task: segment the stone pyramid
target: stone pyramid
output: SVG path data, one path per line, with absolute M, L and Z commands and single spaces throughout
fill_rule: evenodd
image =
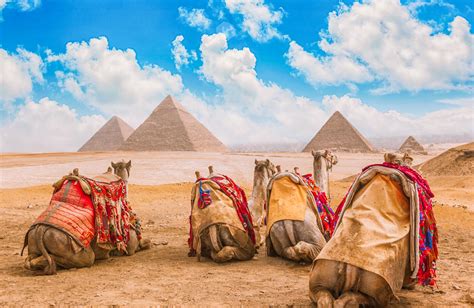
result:
M 80 152 L 89 151 L 114 151 L 118 149 L 129 136 L 133 133 L 134 129 L 125 122 L 120 118 L 114 115 L 110 120 L 99 129 L 78 151 Z
M 369 142 L 365 139 L 357 129 L 353 127 L 343 115 L 337 110 L 322 127 L 319 131 L 307 145 L 303 150 L 303 152 L 308 152 L 312 150 L 319 150 L 328 149 L 353 152 L 372 152 L 373 148 Z
M 119 149 L 129 151 L 190 151 L 213 152 L 222 152 L 227 151 L 226 146 L 221 143 L 214 135 L 170 96 L 168 95 L 156 108 L 151 114 L 135 131 L 125 142 Z
M 401 146 L 399 150 L 400 152 L 405 153 L 421 154 L 426 155 L 427 153 L 423 147 L 413 136 L 409 136 L 404 142 Z

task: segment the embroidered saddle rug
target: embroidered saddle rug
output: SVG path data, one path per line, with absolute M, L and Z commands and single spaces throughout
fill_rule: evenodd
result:
M 109 182 L 103 182 L 85 177 L 66 176 L 54 184 L 55 190 L 48 206 L 33 223 L 32 227 L 38 224 L 50 225 L 67 233 L 79 244 L 84 247 L 89 247 L 95 236 L 98 245 L 107 248 L 115 248 L 125 252 L 129 237 L 130 228 L 135 229 L 140 240 L 141 236 L 140 221 L 133 212 L 127 200 L 126 183 L 122 180 L 115 177 Z
M 399 290 L 410 278 L 422 285 L 434 285 L 436 276 L 436 262 L 438 255 L 437 245 L 438 235 L 431 200 L 433 195 L 427 182 L 414 170 L 408 167 L 385 162 L 386 163 L 367 166 L 357 178 L 340 204 L 336 212 L 334 232 L 333 236 L 320 253 L 316 261 L 320 259 L 325 259 L 348 263 L 379 275 L 384 278 L 394 293 Z
M 302 176 L 292 172 L 281 172 L 274 176 L 270 181 L 267 188 L 267 200 L 269 200 L 266 210 L 267 230 L 267 236 L 270 231 L 273 224 L 278 221 L 285 220 L 305 221 L 305 212 L 307 208 L 311 209 L 317 218 L 317 223 L 320 230 L 328 241 L 331 236 L 334 224 L 333 219 L 334 214 L 328 203 L 326 195 L 316 185 L 310 174 Z
M 224 175 L 217 175 L 210 178 L 202 178 L 198 179 L 193 187 L 191 195 L 191 213 L 189 219 L 190 227 L 188 243 L 190 251 L 189 255 L 192 256 L 196 254 L 200 254 L 200 233 L 212 224 L 225 224 L 231 226 L 244 232 L 248 235 L 254 245 L 255 243 L 255 235 L 251 216 L 249 211 L 245 192 L 231 179 Z

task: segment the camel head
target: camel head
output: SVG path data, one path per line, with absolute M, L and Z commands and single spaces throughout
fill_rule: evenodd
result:
M 111 161 L 111 165 L 114 171 L 114 175 L 115 174 L 120 177 L 125 181 L 128 181 L 129 176 L 130 176 L 131 161 L 130 159 L 127 163 L 123 160 L 116 163 L 112 162 Z
M 277 171 L 276 167 L 275 166 L 269 159 L 263 160 L 258 161 L 260 160 L 255 159 L 254 177 L 256 178 L 265 179 L 269 180 Z
M 328 171 L 332 169 L 332 166 L 337 164 L 338 160 L 337 156 L 332 152 L 329 149 L 317 151 L 312 150 L 312 155 L 314 158 L 313 165 L 320 162 L 317 161 L 321 159 L 326 159 L 326 170 L 328 170 Z
M 394 153 L 385 153 L 384 156 L 384 161 L 388 163 L 396 164 L 404 166 L 411 166 L 413 162 L 413 158 L 407 153 L 403 153 L 405 154 L 401 155 Z

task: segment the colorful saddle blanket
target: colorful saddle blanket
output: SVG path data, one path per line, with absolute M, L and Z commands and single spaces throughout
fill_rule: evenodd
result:
M 77 180 L 65 178 L 61 182 L 55 184 L 56 189 L 48 207 L 36 220 L 33 225 L 44 224 L 53 226 L 69 234 L 83 247 L 88 247 L 96 235 L 97 245 L 109 248 L 116 248 L 121 251 L 125 251 L 129 238 L 130 227 L 135 229 L 140 240 L 141 237 L 140 222 L 132 210 L 127 200 L 126 183 L 122 180 L 113 181 L 109 183 L 83 177 Z M 86 190 L 90 195 L 83 191 L 84 181 L 89 186 Z
M 33 225 L 44 224 L 55 227 L 69 234 L 81 245 L 88 248 L 95 234 L 94 231 L 95 217 L 94 206 L 90 196 L 84 193 L 79 182 L 74 180 L 65 180 L 60 188 L 54 192 L 50 202 L 48 206 L 35 221 Z
M 427 181 L 415 170 L 409 167 L 387 162 L 379 164 L 370 165 L 364 168 L 359 178 L 355 180 L 348 192 L 337 208 L 334 221 L 336 230 L 341 220 L 348 202 L 346 200 L 351 192 L 358 183 L 358 179 L 372 170 L 378 168 L 387 168 L 401 172 L 407 178 L 412 181 L 415 195 L 412 199 L 412 203 L 416 208 L 411 210 L 416 212 L 410 226 L 413 231 L 411 249 L 410 253 L 412 257 L 412 267 L 414 270 L 412 278 L 416 278 L 417 282 L 423 286 L 436 284 L 436 261 L 438 257 L 438 233 L 432 205 L 432 199 L 434 196 Z
M 245 232 L 250 238 L 255 245 L 255 234 L 253 228 L 252 218 L 249 210 L 245 193 L 233 180 L 224 175 L 217 175 L 210 178 L 201 178 L 197 180 L 192 192 L 191 205 L 191 214 L 189 218 L 190 227 L 188 243 L 190 250 L 190 256 L 200 253 L 198 248 L 199 238 L 199 233 L 208 226 L 215 223 L 227 223 Z

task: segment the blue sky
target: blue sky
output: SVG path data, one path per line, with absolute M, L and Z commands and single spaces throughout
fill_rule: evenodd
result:
M 468 1 L 449 1 L 435 0 L 362 2 L 314 1 L 215 0 L 209 1 L 22 1 L 0 0 L 2 19 L 0 23 L 0 45 L 3 64 L 0 102 L 2 134 L 2 151 L 45 151 L 74 150 L 111 116 L 117 114 L 136 128 L 167 93 L 173 94 L 200 120 L 227 144 L 274 142 L 304 142 L 317 131 L 333 111 L 340 110 L 368 137 L 404 136 L 409 131 L 416 135 L 473 135 L 473 39 L 471 26 L 474 18 L 474 6 Z M 74 126 L 69 133 L 79 136 L 73 141 L 53 136 L 47 143 L 22 136 L 32 129 L 31 121 L 39 121 L 34 127 L 54 131 L 54 125 L 43 122 L 59 118 Z M 101 41 L 100 55 L 93 52 L 92 39 Z M 394 127 L 387 130 L 383 129 L 389 120 Z M 117 71 L 109 72 L 115 60 Z M 65 49 L 68 43 L 76 48 Z M 132 66 L 135 73 L 126 72 Z M 433 124 L 442 119 L 443 125 Z

